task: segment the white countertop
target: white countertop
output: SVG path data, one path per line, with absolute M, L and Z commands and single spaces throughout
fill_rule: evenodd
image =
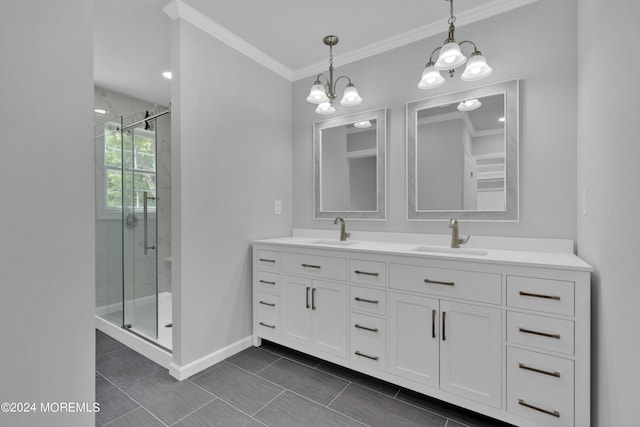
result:
M 441 245 L 410 243 L 403 243 L 349 239 L 346 245 L 336 239 L 328 239 L 321 237 L 281 237 L 254 241 L 254 244 L 268 244 L 286 247 L 294 247 L 312 249 L 326 249 L 338 251 L 410 256 L 415 257 L 478 262 L 483 263 L 518 265 L 593 272 L 592 267 L 574 254 L 569 252 L 557 252 L 485 248 L 467 248 L 463 246 L 459 251 Z M 429 248 L 433 248 L 434 252 L 429 252 Z M 416 248 L 423 248 L 423 250 L 416 250 Z

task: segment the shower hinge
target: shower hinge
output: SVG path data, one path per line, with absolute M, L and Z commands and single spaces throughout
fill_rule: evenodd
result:
M 122 326 L 125 329 L 131 329 L 132 327 L 132 325 L 130 324 L 126 324 Z

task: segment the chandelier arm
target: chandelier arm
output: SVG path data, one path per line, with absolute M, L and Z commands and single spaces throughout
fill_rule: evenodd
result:
M 334 92 L 337 87 L 337 83 L 339 80 L 344 78 L 348 80 L 349 83 L 347 84 L 353 84 L 348 76 L 339 76 L 335 81 L 333 86 L 334 90 Z
M 433 59 L 433 55 L 438 51 L 442 49 L 442 46 L 436 48 L 431 52 L 427 66 L 432 65 L 434 64 Z
M 469 43 L 469 44 L 473 45 L 474 52 L 473 50 L 472 54 L 478 53 L 479 55 L 480 53 L 480 51 L 478 51 L 477 47 L 474 42 L 473 42 L 469 40 L 466 40 L 459 43 L 457 44 L 460 46 L 465 43 Z

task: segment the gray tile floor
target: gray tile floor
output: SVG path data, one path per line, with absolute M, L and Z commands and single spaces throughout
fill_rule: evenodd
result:
M 100 331 L 96 331 L 96 399 L 102 409 L 96 415 L 96 426 L 190 426 L 195 427 L 218 426 L 332 426 L 368 426 L 397 427 L 401 426 L 454 427 L 469 426 L 473 427 L 508 426 L 505 424 L 376 379 L 268 342 L 259 348 L 252 347 L 181 382 L 172 378 L 165 369 L 124 346 Z

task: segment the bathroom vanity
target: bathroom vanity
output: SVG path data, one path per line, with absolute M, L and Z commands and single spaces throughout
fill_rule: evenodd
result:
M 568 251 L 556 252 L 470 248 L 452 249 L 442 246 L 357 240 L 347 241 L 301 237 L 286 237 L 253 242 L 253 326 L 254 346 L 265 339 L 401 386 L 519 426 L 590 426 L 590 266 Z

